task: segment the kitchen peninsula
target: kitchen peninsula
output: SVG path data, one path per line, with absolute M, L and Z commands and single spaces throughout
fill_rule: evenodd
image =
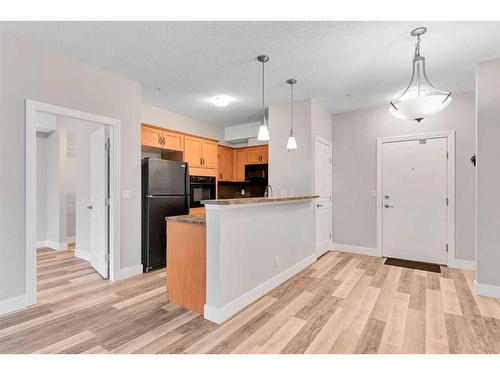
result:
M 314 200 L 317 196 L 303 196 L 208 200 L 204 202 L 207 216 L 191 215 L 167 218 L 168 242 L 167 246 L 168 262 L 168 283 L 167 288 L 172 302 L 200 312 L 200 286 L 205 299 L 203 313 L 205 318 L 216 323 L 223 322 L 262 296 L 311 264 L 316 260 L 314 224 Z M 196 309 L 184 301 L 198 300 Z M 178 295 L 183 295 L 183 302 L 175 302 Z M 200 242 L 204 245 L 206 240 L 206 251 L 200 249 Z M 204 230 L 207 238 L 200 239 Z M 206 263 L 205 270 L 198 269 Z M 200 274 L 204 280 L 200 280 Z

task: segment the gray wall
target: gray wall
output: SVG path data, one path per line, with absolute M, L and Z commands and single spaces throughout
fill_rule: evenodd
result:
M 477 67 L 477 81 L 476 85 L 477 101 L 477 149 L 478 153 L 477 174 L 477 248 L 476 279 L 478 283 L 492 285 L 500 287 L 500 201 L 499 196 L 500 186 L 500 65 L 500 60 L 479 63 Z
M 0 180 L 10 182 L 1 184 L 0 191 L 0 236 L 2 243 L 0 250 L 0 259 L 8 259 L 8 262 L 0 262 L 0 301 L 6 299 L 24 294 L 26 290 L 25 279 L 25 128 L 25 99 L 29 98 L 44 102 L 120 119 L 122 123 L 122 140 L 121 181 L 122 189 L 131 190 L 131 200 L 122 201 L 121 252 L 121 268 L 139 265 L 141 261 L 140 252 L 140 136 L 141 93 L 139 84 L 99 69 L 56 54 L 48 52 L 0 33 L 0 130 Z
M 37 169 L 36 169 L 37 185 L 37 241 L 47 241 L 47 213 L 46 209 L 47 191 L 46 165 L 47 153 L 47 133 L 37 132 L 36 142 L 37 152 Z
M 457 94 L 447 109 L 433 117 L 423 120 L 419 126 L 413 122 L 406 122 L 395 118 L 388 111 L 386 106 L 333 115 L 333 189 L 334 243 L 371 248 L 376 248 L 376 199 L 371 196 L 371 191 L 376 189 L 376 138 L 381 137 L 452 130 L 456 130 L 456 202 L 455 255 L 456 259 L 475 260 L 475 222 L 474 218 L 475 208 L 475 172 L 470 162 L 470 157 L 475 151 L 475 100 L 473 94 Z

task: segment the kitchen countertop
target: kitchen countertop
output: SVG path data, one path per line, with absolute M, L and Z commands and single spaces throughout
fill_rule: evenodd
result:
M 166 217 L 166 221 L 178 222 L 192 224 L 197 224 L 204 225 L 206 224 L 206 220 L 205 215 L 199 214 L 189 214 L 191 215 L 186 215 L 176 216 Z
M 265 197 L 243 198 L 227 199 L 209 200 L 201 201 L 202 204 L 207 205 L 237 205 L 248 204 L 263 203 L 280 202 L 293 201 L 313 199 L 320 197 L 317 195 L 305 195 L 301 196 L 291 196 L 281 197 L 283 196 L 275 197 Z

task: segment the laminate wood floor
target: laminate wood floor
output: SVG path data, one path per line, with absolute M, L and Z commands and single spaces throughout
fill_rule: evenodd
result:
M 0 353 L 500 353 L 500 300 L 475 295 L 473 288 L 473 272 L 443 267 L 441 274 L 383 265 L 385 259 L 339 252 L 329 252 L 315 263 L 220 326 L 203 319 L 200 315 L 169 303 L 165 288 L 165 270 L 160 270 L 114 283 L 101 279 L 85 261 L 75 258 L 71 251 L 56 252 L 41 248 L 38 253 L 38 305 L 0 317 Z

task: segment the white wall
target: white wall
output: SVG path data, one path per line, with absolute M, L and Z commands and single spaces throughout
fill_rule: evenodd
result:
M 188 133 L 209 138 L 220 140 L 224 140 L 224 128 L 214 125 L 209 124 L 184 116 L 172 112 L 167 110 L 150 105 L 144 104 L 141 107 L 141 122 L 157 126 Z
M 376 248 L 376 199 L 371 196 L 371 191 L 376 189 L 376 139 L 380 137 L 454 130 L 456 131 L 456 183 L 455 258 L 466 260 L 474 260 L 475 256 L 474 252 L 475 224 L 474 216 L 475 208 L 475 172 L 470 162 L 470 158 L 475 151 L 475 135 L 474 130 L 475 102 L 473 94 L 457 94 L 446 110 L 418 124 L 397 119 L 388 112 L 386 106 L 338 114 L 333 115 L 333 204 L 334 228 L 333 235 L 335 243 L 363 247 Z
M 140 269 L 141 260 L 140 239 L 141 234 L 140 207 L 140 137 L 141 93 L 139 84 L 92 66 L 43 50 L 28 43 L 22 42 L 0 32 L 0 56 L 2 56 L 0 67 L 0 112 L 2 116 L 0 123 L 0 168 L 2 181 L 10 181 L 0 186 L 0 236 L 2 243 L 0 250 L 0 259 L 8 259 L 8 262 L 0 262 L 0 301 L 22 296 L 26 292 L 25 231 L 25 102 L 27 98 L 114 118 L 121 120 L 122 137 L 121 142 L 121 189 L 131 191 L 131 199 L 121 202 L 121 269 L 132 267 Z
M 315 160 L 314 149 L 316 134 L 332 141 L 332 120 L 330 112 L 312 99 L 294 102 L 293 111 L 293 131 L 298 146 L 297 150 L 287 150 L 286 145 L 290 132 L 290 104 L 273 105 L 269 107 L 269 130 L 270 134 L 269 149 L 269 182 L 273 188 L 274 194 L 279 195 L 281 190 L 294 190 L 295 195 L 305 195 L 312 194 L 314 189 L 314 164 Z
M 500 189 L 500 86 L 500 59 L 492 61 L 478 63 L 476 72 L 477 128 L 477 245 L 476 280 L 478 284 L 478 292 L 500 297 L 500 201 L 499 197 Z
M 48 135 L 47 142 L 46 179 L 47 214 L 46 218 L 47 226 L 47 246 L 60 250 L 66 249 L 67 238 L 66 213 L 66 184 L 67 158 L 67 134 L 66 129 L 58 129 Z
M 270 135 L 269 146 L 269 183 L 272 187 L 275 195 L 280 195 L 280 190 L 294 190 L 295 195 L 307 195 L 311 193 L 313 177 L 311 137 L 311 99 L 294 102 L 294 133 L 298 146 L 297 150 L 287 150 L 286 146 L 290 131 L 290 104 L 273 105 L 269 107 L 269 131 Z
M 36 142 L 37 152 L 37 161 L 36 159 L 37 167 L 36 171 L 37 183 L 37 241 L 47 241 L 47 219 L 46 221 L 47 213 L 47 187 L 46 170 L 47 148 L 47 140 L 48 134 L 46 133 L 37 132 Z

